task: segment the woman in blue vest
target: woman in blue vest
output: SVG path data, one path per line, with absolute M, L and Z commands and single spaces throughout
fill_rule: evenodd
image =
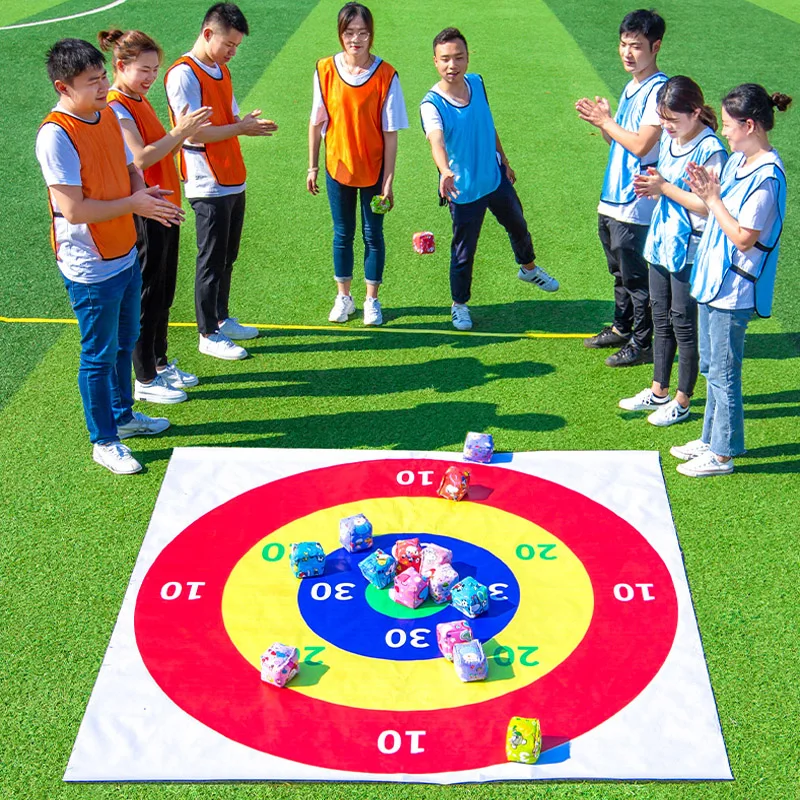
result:
M 768 134 L 774 124 L 774 109 L 785 111 L 792 99 L 780 93 L 769 95 L 761 85 L 743 84 L 732 90 L 722 101 L 723 133 L 733 151 L 719 178 L 699 164 L 687 166 L 690 188 L 706 207 L 709 220 L 698 247 L 691 278 L 692 295 L 698 300 L 700 369 L 707 381 L 707 397 L 702 437 L 669 451 L 684 462 L 676 469 L 686 476 L 701 477 L 728 474 L 734 470 L 733 457 L 744 452 L 744 417 L 741 379 L 745 331 L 754 312 L 763 318 L 770 315 L 780 239 L 786 207 L 786 180 L 782 160 L 769 143 Z
M 680 202 L 704 204 L 697 198 L 692 198 L 686 175 L 687 164 L 693 162 L 719 174 L 728 156 L 716 133 L 717 121 L 714 111 L 706 104 L 700 87 L 687 76 L 674 76 L 665 82 L 657 94 L 657 110 L 663 126 L 657 169 L 651 168 L 644 174 L 633 176 L 636 196 L 657 198 L 644 248 L 644 256 L 649 265 L 649 289 L 655 333 L 653 347 L 654 372 L 652 385 L 634 396 L 620 400 L 619 408 L 635 411 L 650 411 L 648 422 L 657 426 L 668 426 L 688 419 L 690 401 L 698 375 L 697 303 L 690 295 L 690 275 L 699 239 L 707 218 L 684 207 Z M 673 400 L 669 392 L 671 373 L 676 351 L 678 355 L 678 387 Z

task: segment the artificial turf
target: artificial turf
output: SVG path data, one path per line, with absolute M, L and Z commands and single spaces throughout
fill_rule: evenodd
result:
M 457 449 L 467 429 L 492 432 L 500 449 L 659 449 L 736 781 L 722 784 L 533 784 L 438 788 L 333 784 L 323 791 L 332 798 L 414 797 L 715 798 L 790 800 L 798 795 L 798 614 L 797 475 L 800 470 L 800 332 L 798 216 L 794 212 L 800 146 L 796 108 L 778 118 L 773 138 L 787 165 L 790 197 L 773 319 L 751 323 L 744 372 L 748 452 L 730 478 L 696 482 L 676 475 L 668 447 L 699 435 L 705 387 L 701 379 L 691 423 L 662 431 L 616 408 L 616 401 L 649 383 L 650 369 L 610 370 L 577 340 L 454 335 L 449 324 L 447 274 L 448 213 L 435 204 L 435 172 L 417 118 L 416 103 L 437 78 L 430 60 L 430 39 L 440 28 L 456 23 L 469 39 L 473 70 L 483 73 L 501 137 L 517 176 L 540 262 L 563 282 L 560 293 L 548 297 L 517 281 L 505 234 L 487 218 L 477 259 L 473 303 L 476 333 L 593 333 L 611 315 L 611 288 L 596 235 L 595 206 L 607 150 L 600 137 L 574 116 L 573 101 L 584 94 L 617 97 L 625 79 L 616 54 L 616 25 L 631 5 L 616 2 L 513 0 L 448 7 L 417 0 L 371 2 L 377 23 L 376 51 L 398 67 L 412 128 L 400 134 L 395 209 L 387 219 L 386 329 L 366 331 L 356 319 L 336 331 L 268 330 L 245 362 L 225 363 L 199 357 L 191 327 L 171 331 L 170 353 L 202 377 L 189 402 L 166 410 L 174 426 L 164 436 L 131 442 L 147 471 L 129 480 L 104 472 L 91 461 L 75 380 L 79 345 L 75 326 L 0 323 L 0 484 L 6 523 L 2 547 L 2 798 L 306 797 L 323 789 L 298 785 L 62 785 L 61 776 L 122 599 L 172 447 L 198 445 Z M 231 66 L 241 108 L 260 107 L 281 126 L 275 138 L 243 142 L 249 169 L 247 221 L 233 287 L 234 310 L 245 322 L 323 326 L 333 294 L 327 201 L 305 194 L 306 134 L 314 61 L 335 49 L 336 1 L 241 3 L 253 30 Z M 168 7 L 153 0 L 130 0 L 114 10 L 73 21 L 0 33 L 0 102 L 6 111 L 0 131 L 5 180 L 0 188 L 0 317 L 69 317 L 69 306 L 48 245 L 46 201 L 32 146 L 36 127 L 54 100 L 42 66 L 46 47 L 62 35 L 89 38 L 110 24 L 149 30 L 163 43 L 168 61 L 190 47 L 207 2 L 186 0 Z M 796 53 L 800 42 L 797 7 L 783 0 L 688 1 L 658 4 L 669 25 L 660 64 L 669 74 L 690 74 L 713 103 L 736 82 L 751 79 L 800 98 Z M 101 2 L 71 0 L 57 5 L 4 3 L 0 25 L 77 13 Z M 192 215 L 183 232 L 181 272 L 173 320 L 192 321 Z M 420 258 L 409 248 L 412 231 L 434 230 L 440 251 Z M 164 113 L 163 93 L 153 88 L 154 105 Z

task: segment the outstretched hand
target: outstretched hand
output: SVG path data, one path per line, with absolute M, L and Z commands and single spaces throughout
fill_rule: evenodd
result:
M 262 113 L 262 109 L 255 109 L 241 118 L 240 125 L 240 135 L 251 136 L 270 136 L 278 130 L 278 126 L 274 121 L 266 119 L 259 119 Z

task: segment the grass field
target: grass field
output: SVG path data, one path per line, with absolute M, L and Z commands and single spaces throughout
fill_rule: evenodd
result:
M 281 126 L 274 139 L 243 141 L 249 171 L 246 231 L 234 277 L 233 308 L 243 321 L 270 325 L 245 362 L 225 363 L 199 357 L 194 329 L 174 327 L 170 350 L 203 381 L 186 402 L 167 411 L 174 426 L 164 436 L 132 442 L 147 470 L 137 478 L 117 478 L 92 463 L 75 378 L 80 343 L 74 324 L 0 322 L 0 482 L 5 529 L 2 544 L 2 772 L 0 798 L 302 798 L 323 790 L 303 785 L 63 785 L 61 777 L 109 638 L 173 446 L 196 445 L 456 449 L 469 429 L 492 432 L 500 450 L 565 449 L 659 449 L 736 781 L 723 784 L 618 784 L 490 785 L 447 789 L 391 786 L 380 791 L 388 797 L 553 798 L 721 798 L 787 800 L 800 797 L 798 658 L 798 474 L 800 470 L 800 217 L 795 211 L 800 161 L 800 109 L 779 117 L 773 138 L 787 166 L 790 196 L 773 318 L 750 324 L 744 371 L 748 454 L 726 480 L 694 481 L 676 475 L 668 447 L 699 435 L 705 388 L 701 379 L 690 423 L 661 431 L 616 408 L 616 401 L 650 383 L 649 367 L 613 371 L 574 337 L 530 338 L 521 333 L 592 334 L 612 315 L 611 287 L 596 234 L 596 203 L 607 150 L 602 138 L 576 118 L 572 102 L 584 94 L 617 97 L 626 79 L 616 53 L 616 25 L 632 5 L 614 0 L 500 0 L 494 3 L 371 2 L 377 21 L 376 51 L 398 68 L 412 126 L 400 135 L 395 209 L 386 221 L 388 262 L 384 289 L 385 328 L 365 330 L 357 319 L 335 330 L 299 330 L 285 326 L 325 326 L 333 294 L 327 199 L 305 193 L 306 133 L 314 61 L 336 49 L 334 0 L 242 0 L 252 32 L 231 66 L 241 109 L 260 107 Z M 459 25 L 471 43 L 472 69 L 484 75 L 499 132 L 514 169 L 541 263 L 563 283 L 557 296 L 545 296 L 519 281 L 503 231 L 487 220 L 478 254 L 472 304 L 476 335 L 456 335 L 449 324 L 447 268 L 448 214 L 435 203 L 435 171 L 417 120 L 416 104 L 435 79 L 429 43 L 439 28 Z M 47 241 L 48 209 L 33 146 L 37 126 L 55 100 L 42 63 L 47 47 L 63 35 L 89 38 L 110 25 L 142 28 L 160 39 L 169 61 L 190 47 L 208 0 L 184 0 L 169 7 L 154 0 L 130 0 L 114 9 L 72 21 L 0 31 L 0 147 L 5 164 L 0 192 L 0 318 L 69 319 L 71 311 Z M 730 86 L 750 79 L 800 98 L 800 6 L 791 0 L 665 0 L 657 5 L 669 24 L 660 65 L 668 73 L 693 75 L 714 103 Z M 106 4 L 101 0 L 5 0 L 0 11 L 0 26 L 67 16 Z M 172 320 L 192 323 L 193 229 L 190 217 L 183 232 L 181 271 Z M 422 259 L 410 249 L 412 231 L 434 230 L 440 251 Z M 323 789 L 330 798 L 374 798 L 376 787 L 337 783 Z M 151 92 L 158 112 L 165 112 L 163 92 Z

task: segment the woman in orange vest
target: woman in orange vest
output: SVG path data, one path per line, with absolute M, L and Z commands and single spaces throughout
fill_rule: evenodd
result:
M 330 322 L 346 322 L 356 311 L 350 291 L 353 272 L 357 201 L 360 197 L 366 290 L 364 325 L 380 325 L 383 321 L 378 295 L 385 263 L 385 247 L 383 235 L 383 216 L 371 208 L 373 197 L 380 196 L 390 210 L 393 204 L 393 186 L 397 149 L 397 130 L 409 127 L 398 76 L 394 68 L 371 52 L 374 36 L 374 24 L 371 12 L 362 4 L 350 1 L 338 13 L 338 33 L 343 52 L 318 61 L 314 79 L 314 95 L 309 130 L 309 166 L 306 189 L 313 195 L 319 194 L 318 180 L 320 144 L 324 136 L 326 184 L 334 228 L 333 248 L 334 274 L 338 293 L 329 317 Z
M 167 133 L 146 96 L 157 77 L 163 53 L 156 42 L 141 31 L 112 30 L 98 33 L 101 49 L 113 53 L 114 83 L 108 95 L 109 104 L 120 122 L 125 140 L 134 157 L 134 163 L 143 172 L 146 185 L 172 191 L 166 198 L 180 207 L 181 201 L 180 183 L 174 161 L 174 154 L 185 141 L 207 123 L 211 110 L 205 107 L 179 116 L 174 127 Z M 179 227 L 164 227 L 155 220 L 134 216 L 142 275 L 142 295 L 139 337 L 133 355 L 135 378 L 134 399 L 167 404 L 182 402 L 187 396 L 184 389 L 198 384 L 197 377 L 178 368 L 175 361 L 167 361 L 167 339 L 169 312 L 175 294 L 179 245 Z

